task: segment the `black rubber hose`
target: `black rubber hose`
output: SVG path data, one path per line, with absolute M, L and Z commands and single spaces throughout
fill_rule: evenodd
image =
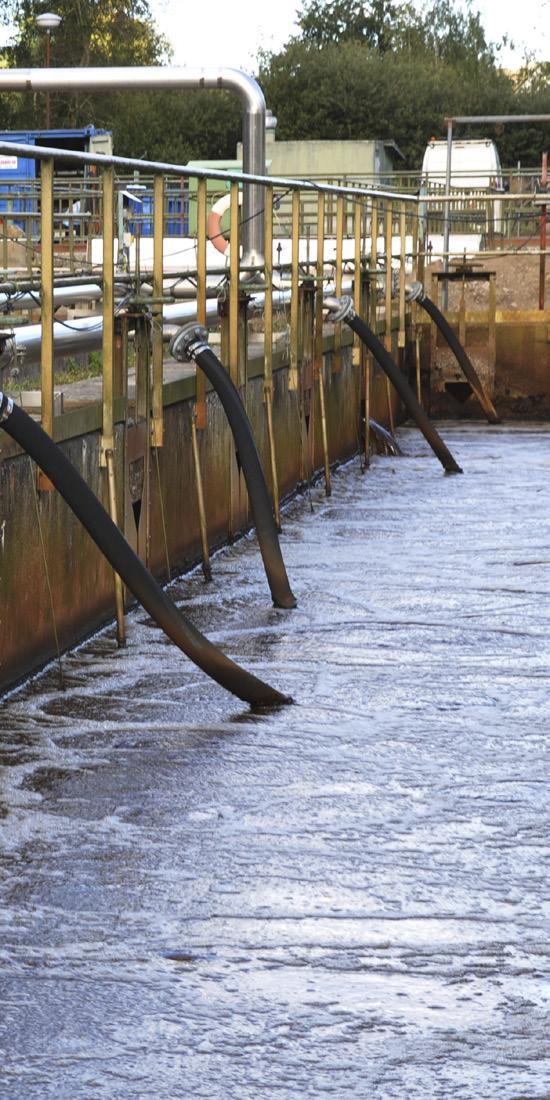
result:
M 281 550 L 271 502 L 260 459 L 249 420 L 238 390 L 223 365 L 211 349 L 202 345 L 193 354 L 193 359 L 206 375 L 218 395 L 227 417 L 234 439 L 247 487 L 259 545 L 274 605 L 286 609 L 296 608 L 297 601 L 291 590 Z
M 464 374 L 472 390 L 476 396 L 484 411 L 488 421 L 495 424 L 500 423 L 500 419 L 490 398 L 485 391 L 482 383 L 474 367 L 463 346 L 445 317 L 432 300 L 427 296 L 422 296 L 416 300 L 432 319 L 448 344 Z
M 443 466 L 447 473 L 463 473 L 461 469 L 448 449 L 416 398 L 408 382 L 387 350 L 375 334 L 354 311 L 350 311 L 345 317 L 346 322 L 367 346 L 377 360 L 397 391 L 408 411 Z
M 94 494 L 60 449 L 41 428 L 19 407 L 15 406 L 0 392 L 0 426 L 33 458 L 59 491 L 113 568 L 150 615 L 179 648 L 209 676 L 240 699 L 254 706 L 270 706 L 291 703 L 291 699 L 255 677 L 233 662 L 186 620 L 136 555 Z

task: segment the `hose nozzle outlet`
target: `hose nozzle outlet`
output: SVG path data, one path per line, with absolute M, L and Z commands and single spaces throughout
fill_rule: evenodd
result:
M 344 296 L 340 298 L 336 297 L 325 297 L 323 303 L 323 307 L 329 314 L 328 320 L 332 323 L 339 323 L 345 320 L 351 319 L 355 314 L 353 303 L 353 299 L 349 296 Z
M 169 349 L 172 356 L 177 360 L 181 362 L 187 361 L 188 362 L 195 361 L 198 354 L 208 349 L 208 331 L 205 327 L 194 322 L 190 322 L 179 329 L 171 339 Z
M 424 297 L 424 287 L 421 281 L 414 281 L 405 285 L 405 299 L 408 304 L 416 301 L 421 301 Z

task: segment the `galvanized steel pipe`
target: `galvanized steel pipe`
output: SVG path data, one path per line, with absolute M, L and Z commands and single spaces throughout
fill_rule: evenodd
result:
M 89 317 L 54 323 L 53 332 L 55 354 L 56 359 L 88 351 L 101 349 L 103 336 L 103 319 L 100 314 Z M 20 357 L 25 365 L 39 364 L 41 355 L 42 325 L 38 323 L 16 328 L 13 335 L 0 352 L 0 370 L 9 368 Z M 196 300 L 178 302 L 164 306 L 163 319 L 166 326 L 181 325 L 197 319 L 197 304 Z M 217 299 L 207 299 L 206 304 L 206 312 L 205 323 L 211 327 L 219 322 L 218 304 Z M 265 302 L 265 293 L 259 292 L 251 297 L 248 308 L 252 311 L 263 309 Z M 276 291 L 276 304 L 280 307 L 288 305 L 292 294 L 289 289 Z M 334 285 L 328 285 L 323 293 L 329 295 L 334 294 Z
M 0 91 L 45 92 L 76 90 L 99 91 L 121 90 L 224 89 L 237 95 L 243 107 L 243 173 L 262 177 L 265 173 L 265 126 L 266 106 L 262 90 L 254 79 L 240 70 L 230 68 L 137 67 L 18 69 L 0 69 Z M 263 212 L 264 200 L 262 187 L 254 184 L 244 186 L 243 213 L 243 264 L 263 264 L 264 225 Z

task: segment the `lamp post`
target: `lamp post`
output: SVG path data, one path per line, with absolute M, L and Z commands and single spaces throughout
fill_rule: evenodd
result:
M 51 33 L 58 28 L 62 21 L 61 16 L 51 12 L 46 12 L 36 16 L 36 24 L 41 30 L 45 30 L 46 34 L 46 68 L 51 67 Z M 50 129 L 50 94 L 48 90 L 46 93 L 46 130 Z

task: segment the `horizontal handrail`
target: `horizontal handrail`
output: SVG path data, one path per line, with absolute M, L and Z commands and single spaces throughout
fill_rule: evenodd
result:
M 32 159 L 64 161 L 69 163 L 138 170 L 148 169 L 155 174 L 186 176 L 199 179 L 214 179 L 235 182 L 253 183 L 265 186 L 282 186 L 292 190 L 297 190 L 384 198 L 417 203 L 417 197 L 403 192 L 393 192 L 383 189 L 352 187 L 341 187 L 314 181 L 261 175 L 207 168 L 201 168 L 167 162 L 157 162 L 117 156 L 87 153 L 19 143 L 0 141 L 0 153 L 7 153 Z

